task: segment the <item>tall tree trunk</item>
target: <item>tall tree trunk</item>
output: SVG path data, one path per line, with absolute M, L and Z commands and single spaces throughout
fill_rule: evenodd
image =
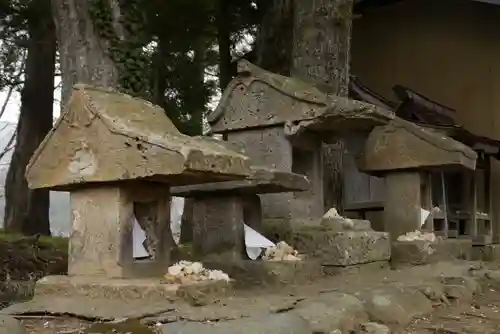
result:
M 56 23 L 59 48 L 62 79 L 62 86 L 61 107 L 65 106 L 71 94 L 72 86 L 77 83 L 90 84 L 103 87 L 118 88 L 119 80 L 119 73 L 117 65 L 111 58 L 108 51 L 109 42 L 101 39 L 90 14 L 91 6 L 97 1 L 65 0 L 52 0 L 55 23 Z M 120 38 L 125 38 L 118 16 L 114 14 L 112 25 L 115 34 Z M 114 13 L 120 13 L 117 1 L 104 1 L 113 7 L 106 8 Z
M 229 22 L 230 16 L 230 0 L 218 0 L 218 12 L 216 20 L 217 26 L 217 35 L 219 51 L 219 86 L 222 91 L 225 89 L 231 80 L 231 53 L 230 26 Z
M 260 67 L 272 72 L 284 75 L 290 75 L 292 63 L 293 37 L 293 22 L 294 18 L 293 13 L 293 0 L 263 0 L 258 2 L 265 14 L 262 20 L 257 36 L 255 44 L 256 52 L 256 58 L 255 63 Z
M 16 142 L 6 179 L 6 187 L 5 226 L 6 230 L 30 235 L 38 234 L 45 235 L 50 235 L 49 213 L 50 202 L 48 189 L 29 190 L 25 177 L 25 170 L 31 156 L 52 127 L 54 79 L 56 50 L 56 34 L 51 13 L 50 0 L 38 0 L 33 2 L 28 23 L 29 40 L 26 63 L 25 80 L 21 95 L 21 106 L 16 135 Z
M 294 41 L 292 76 L 317 85 L 330 93 L 342 96 L 348 96 L 350 50 L 350 44 L 352 24 L 352 14 L 353 0 L 295 0 Z M 343 209 L 343 186 L 342 160 L 344 145 L 340 139 L 336 144 L 324 145 L 323 154 L 325 171 L 324 182 L 325 211 L 334 205 L 341 213 Z

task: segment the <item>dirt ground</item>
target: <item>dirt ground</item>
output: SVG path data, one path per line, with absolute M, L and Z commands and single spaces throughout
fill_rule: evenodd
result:
M 453 274 L 454 268 L 447 268 L 445 264 L 430 269 L 416 267 L 403 270 L 374 270 L 370 267 L 365 271 L 359 270 L 328 278 L 302 286 L 288 286 L 277 289 L 268 287 L 246 291 L 238 291 L 236 296 L 229 301 L 220 301 L 236 313 L 241 309 L 242 314 L 253 307 L 258 308 L 268 303 L 292 296 L 306 298 L 330 291 L 339 291 L 354 293 L 375 284 L 387 284 L 420 282 L 430 275 L 439 275 L 439 271 L 429 272 L 436 270 Z M 470 301 L 457 302 L 447 307 L 437 306 L 431 315 L 415 319 L 410 325 L 403 329 L 393 328 L 394 333 L 412 333 L 416 334 L 437 333 L 445 334 L 474 333 L 488 334 L 493 333 L 500 333 L 500 291 L 487 286 Z M 67 264 L 65 245 L 42 241 L 36 238 L 24 238 L 13 240 L 0 239 L 0 279 L 3 283 L 0 287 L 3 294 L 12 289 L 12 282 L 31 281 L 47 274 L 64 274 Z M 93 323 L 73 317 L 37 316 L 21 316 L 20 318 L 28 333 L 41 334 L 58 334 L 81 333 Z M 188 317 L 201 313 L 210 314 L 210 306 L 194 309 L 184 305 L 179 306 L 177 317 Z M 139 329 L 128 332 L 134 334 L 149 334 L 155 331 Z M 500 265 L 489 265 L 499 269 Z
M 421 282 L 431 275 L 439 274 L 438 270 L 452 274 L 458 274 L 458 270 L 450 264 L 442 264 L 434 267 L 416 267 L 399 271 L 389 270 L 379 270 L 369 275 L 365 272 L 354 272 L 329 278 L 304 286 L 282 287 L 279 292 L 275 289 L 272 293 L 270 289 L 265 287 L 261 290 L 238 291 L 237 295 L 209 306 L 195 308 L 181 304 L 170 316 L 197 321 L 207 315 L 208 320 L 211 316 L 216 322 L 216 317 L 230 309 L 235 314 L 251 313 L 252 308 L 262 308 L 267 304 L 285 305 L 282 300 L 289 297 L 306 298 L 333 291 L 340 291 L 352 293 L 371 286 L 390 285 L 397 283 L 411 284 Z M 416 334 L 439 333 L 444 334 L 479 333 L 483 334 L 500 333 L 500 290 L 494 289 L 490 286 L 485 286 L 473 299 L 459 302 L 453 302 L 450 306 L 436 305 L 434 312 L 428 316 L 418 318 L 405 328 L 392 328 L 393 333 L 412 333 Z M 21 319 L 29 333 L 42 334 L 49 334 L 84 333 L 84 329 L 93 324 L 89 322 L 69 317 L 64 318 L 50 317 L 35 318 L 26 317 Z M 132 334 L 147 334 L 154 333 L 154 324 L 149 332 L 142 329 L 126 331 Z M 225 311 L 221 309 L 221 304 L 225 306 Z M 462 268 L 467 268 L 468 264 L 464 264 Z
M 466 303 L 453 305 L 452 307 L 442 308 L 436 309 L 435 313 L 430 316 L 417 319 L 409 326 L 403 330 L 398 330 L 399 333 L 416 334 L 429 334 L 433 333 L 444 334 L 495 334 L 500 333 L 500 292 L 496 291 L 490 291 L 480 295 L 475 298 L 472 304 Z M 47 317 L 45 318 L 24 318 L 22 321 L 29 333 L 38 334 L 59 334 L 82 333 L 84 329 L 90 326 L 90 322 L 68 317 L 62 318 Z M 150 333 L 132 332 L 134 334 L 148 334 Z

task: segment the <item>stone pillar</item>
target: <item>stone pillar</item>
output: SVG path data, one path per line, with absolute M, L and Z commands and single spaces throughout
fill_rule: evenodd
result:
M 392 240 L 396 240 L 402 234 L 420 229 L 421 189 L 421 176 L 419 172 L 413 171 L 390 172 L 385 176 L 386 190 L 384 208 L 384 228 L 385 232 L 389 232 Z
M 170 197 L 168 187 L 146 183 L 129 186 L 101 186 L 78 190 L 70 193 L 70 202 L 73 227 L 69 245 L 68 274 L 74 276 L 78 275 L 91 276 L 102 276 L 110 278 L 137 277 L 152 277 L 164 274 L 170 264 L 170 259 L 174 244 L 170 226 Z M 134 216 L 145 232 L 148 251 L 151 255 L 151 259 L 144 261 L 135 261 L 133 257 L 133 228 Z
M 132 236 L 133 208 L 124 190 L 115 186 L 97 186 L 95 187 L 73 191 L 70 195 L 70 202 L 72 221 L 72 231 L 69 243 L 68 274 L 73 276 L 78 275 L 93 276 L 122 277 L 126 268 L 131 266 L 133 262 Z
M 200 198 L 194 199 L 193 212 L 193 251 L 197 256 L 202 257 L 210 255 L 227 256 L 231 259 L 237 260 L 243 258 L 245 249 L 244 236 L 244 203 L 238 196 L 214 197 L 210 198 Z

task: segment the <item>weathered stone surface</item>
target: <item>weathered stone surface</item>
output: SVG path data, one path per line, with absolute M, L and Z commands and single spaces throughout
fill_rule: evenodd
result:
M 145 299 L 153 301 L 157 301 L 174 300 L 182 298 L 186 291 L 192 288 L 201 293 L 212 295 L 224 295 L 227 291 L 231 289 L 231 285 L 226 282 L 220 281 L 207 281 L 190 284 L 168 284 L 160 279 L 111 279 L 103 277 L 89 276 L 80 276 L 46 276 L 38 281 L 35 288 L 35 296 L 70 297 L 70 296 L 100 299 L 104 298 L 117 301 Z
M 175 247 L 170 228 L 170 196 L 167 187 L 146 183 L 133 182 L 119 187 L 111 185 L 81 189 L 77 189 L 70 194 L 70 200 L 73 230 L 70 239 L 68 266 L 68 274 L 73 275 L 97 276 L 102 275 L 112 278 L 126 277 L 163 276 L 170 262 L 171 254 Z M 146 263 L 139 263 L 133 260 L 132 224 L 134 215 L 146 234 L 148 250 L 152 256 L 151 260 Z
M 492 244 L 490 245 L 480 246 L 476 246 L 472 247 L 471 252 L 471 260 L 477 261 L 500 262 L 500 244 Z
M 492 270 L 484 273 L 484 277 L 485 277 L 487 282 L 494 287 L 498 289 L 499 287 L 500 289 L 500 270 Z
M 423 265 L 431 263 L 435 263 L 441 261 L 461 259 L 462 260 L 469 260 L 472 246 L 471 240 L 463 239 L 449 239 L 439 240 L 439 239 L 434 243 L 419 240 L 413 241 L 396 241 L 392 242 L 391 260 L 391 264 L 396 267 L 404 265 Z
M 103 89 L 82 85 L 76 85 L 65 112 L 34 154 L 27 168 L 27 181 L 31 188 L 52 188 L 66 191 L 78 184 L 93 182 L 108 182 L 132 179 L 146 178 L 174 185 L 194 184 L 219 180 L 232 180 L 245 177 L 251 173 L 249 159 L 242 154 L 229 150 L 225 147 L 212 141 L 205 141 L 183 135 L 178 131 L 162 109 L 147 102 L 127 95 Z
M 362 301 L 369 316 L 370 320 L 384 324 L 407 325 L 415 317 L 425 315 L 432 312 L 432 302 L 424 296 L 421 292 L 416 289 L 404 287 L 385 287 L 358 293 L 357 297 Z
M 393 113 L 366 103 L 326 94 L 314 86 L 298 79 L 278 75 L 264 70 L 246 61 L 240 61 L 239 66 L 239 76 L 230 83 L 223 94 L 218 108 L 207 117 L 213 132 L 217 133 L 263 126 L 273 126 L 287 123 L 290 133 L 297 134 L 303 127 L 327 132 L 334 131 L 346 131 L 360 129 L 369 129 L 376 125 L 385 124 L 395 117 Z
M 388 234 L 383 232 L 367 231 L 354 231 L 332 232 L 324 228 L 318 228 L 308 227 L 294 233 L 294 240 L 293 244 L 299 252 L 307 255 L 312 258 L 318 259 L 323 265 L 336 266 L 346 266 L 381 261 L 387 261 L 390 259 L 391 247 Z
M 262 210 L 261 201 L 257 194 L 264 193 L 297 191 L 308 190 L 309 184 L 306 177 L 298 174 L 282 172 L 267 168 L 254 166 L 252 176 L 245 180 L 214 183 L 194 186 L 173 187 L 174 196 L 185 196 L 193 198 L 193 206 L 187 208 L 192 210 L 193 242 L 193 249 L 196 255 L 226 254 L 235 259 L 246 258 L 243 230 L 243 222 L 255 229 L 259 229 L 262 224 Z
M 330 333 L 338 329 L 342 333 L 346 333 L 357 328 L 358 325 L 368 320 L 368 316 L 364 310 L 362 302 L 354 296 L 342 293 L 333 292 L 323 294 L 316 298 L 306 300 L 300 303 L 293 312 L 295 312 L 311 323 L 315 333 Z
M 319 218 L 324 214 L 323 195 L 323 173 L 321 151 L 321 141 L 316 136 L 309 134 L 308 139 L 301 138 L 301 144 L 300 148 L 294 146 L 294 142 L 289 139 L 284 132 L 283 127 L 274 127 L 270 128 L 261 128 L 227 133 L 227 141 L 238 143 L 245 146 L 245 153 L 256 165 L 267 166 L 281 171 L 298 173 L 307 177 L 311 186 L 309 190 L 298 193 L 276 194 L 261 194 L 263 205 L 264 218 Z
M 172 187 L 171 192 L 173 196 L 184 197 L 212 197 L 216 195 L 248 195 L 268 193 L 278 193 L 296 191 L 304 191 L 309 189 L 309 184 L 307 177 L 298 174 L 280 171 L 264 167 L 251 166 L 252 174 L 244 180 L 221 182 L 186 186 Z
M 244 255 L 245 248 L 244 233 L 244 205 L 239 197 L 214 197 L 210 198 L 195 199 L 193 206 L 193 250 L 195 255 L 200 256 L 207 256 L 213 254 L 225 254 L 229 256 L 229 259 L 241 259 Z
M 228 261 L 224 258 L 220 259 L 214 257 L 210 258 L 206 258 L 203 262 L 206 268 L 222 270 L 235 280 L 232 284 L 235 288 L 243 288 L 273 285 L 300 284 L 313 282 L 325 276 L 325 274 L 320 262 L 315 259 L 307 259 L 303 261 L 254 261 L 250 260 L 236 261 Z
M 354 219 L 347 219 L 342 217 L 338 218 L 327 217 L 323 217 L 321 221 L 321 226 L 325 227 L 333 232 L 352 231 L 372 231 L 370 221 L 366 220 Z
M 458 276 L 458 277 L 453 276 L 449 277 L 446 276 L 441 278 L 442 283 L 444 286 L 444 292 L 447 298 L 454 300 L 471 300 L 476 292 L 480 291 L 480 286 L 478 282 L 475 278 L 471 277 Z
M 418 168 L 443 167 L 461 166 L 470 169 L 475 169 L 477 155 L 472 149 L 461 143 L 443 135 L 439 135 L 417 125 L 400 119 L 395 119 L 385 126 L 377 127 L 371 132 L 365 145 L 365 150 L 360 165 L 360 169 L 367 172 L 376 173 Z
M 276 314 L 257 317 L 245 318 L 225 322 L 213 323 L 204 323 L 182 322 L 171 323 L 161 326 L 161 333 L 168 334 L 198 334 L 202 333 L 221 334 L 235 334 L 244 333 L 263 334 L 267 333 L 280 334 L 312 334 L 313 332 L 308 322 L 296 314 L 288 313 Z
M 439 304 L 449 305 L 450 303 L 446 295 L 444 287 L 440 282 L 432 281 L 434 282 L 425 283 L 413 287 L 426 296 L 434 305 L 441 305 Z
M 36 296 L 33 300 L 23 303 L 13 305 L 0 311 L 1 315 L 16 315 L 31 314 L 35 313 L 40 314 L 57 315 L 66 314 L 79 317 L 107 321 L 129 318 L 139 318 L 167 312 L 174 310 L 173 304 L 166 300 L 160 301 L 144 302 L 144 300 L 116 300 L 104 298 L 89 298 L 74 296 L 63 297 L 45 296 Z
M 5 315 L 0 315 L 0 334 L 26 334 L 27 332 L 26 330 L 18 320 L 12 317 Z
M 139 320 L 132 319 L 128 319 L 124 321 L 113 322 L 109 323 L 99 323 L 95 324 L 88 328 L 83 331 L 83 334 L 99 334 L 116 333 L 139 334 L 157 334 L 157 332 L 145 325 L 141 324 Z
M 370 322 L 366 322 L 360 326 L 361 333 L 372 334 L 390 334 L 391 330 L 386 326 L 381 324 Z
M 384 213 L 383 211 L 384 230 L 390 234 L 391 240 L 395 241 L 401 235 L 418 230 L 420 230 L 420 211 L 422 207 L 421 198 L 422 198 L 421 189 L 421 174 L 417 171 L 397 171 L 386 175 L 385 180 Z

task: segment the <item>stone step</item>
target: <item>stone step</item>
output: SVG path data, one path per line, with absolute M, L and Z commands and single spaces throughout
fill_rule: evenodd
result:
M 145 298 L 149 300 L 168 300 L 173 301 L 181 299 L 192 299 L 197 297 L 192 294 L 202 296 L 220 296 L 228 294 L 232 289 L 232 283 L 228 283 L 224 281 L 207 281 L 195 282 L 188 284 L 177 284 L 167 283 L 160 279 L 115 279 L 86 276 L 48 276 L 41 279 L 36 283 L 35 292 L 35 296 L 48 296 L 46 295 L 61 297 L 71 296 L 128 300 L 135 300 Z

